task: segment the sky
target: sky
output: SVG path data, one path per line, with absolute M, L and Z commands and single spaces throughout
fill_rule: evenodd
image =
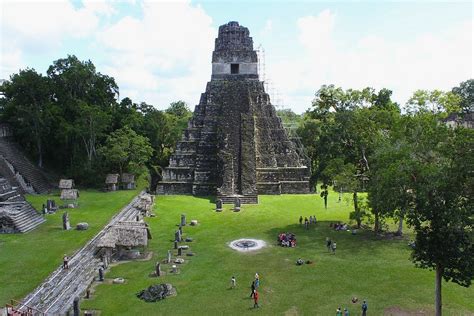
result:
M 120 89 L 120 98 L 129 97 L 135 102 L 145 102 L 164 110 L 172 101 L 185 100 L 193 110 L 211 77 L 211 56 L 218 27 L 230 21 L 237 21 L 249 29 L 254 42 L 254 48 L 262 51 L 260 79 L 264 82 L 273 104 L 301 113 L 310 107 L 316 91 L 323 85 L 333 84 L 345 89 L 371 87 L 376 89 L 387 88 L 393 91 L 392 98 L 402 106 L 417 89 L 434 89 L 449 90 L 463 81 L 473 78 L 473 4 L 469 1 L 464 2 L 404 1 L 257 1 L 154 1 L 124 0 L 120 1 L 62 0 L 36 1 L 0 0 L 0 79 L 9 79 L 10 75 L 28 67 L 44 74 L 55 60 L 75 54 L 80 60 L 91 60 L 99 72 L 114 77 Z

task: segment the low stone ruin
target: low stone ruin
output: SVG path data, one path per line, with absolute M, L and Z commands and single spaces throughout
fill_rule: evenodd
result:
M 171 284 L 155 284 L 157 285 L 152 285 L 146 289 L 139 292 L 137 295 L 138 298 L 143 300 L 147 302 L 155 302 L 164 299 L 169 296 L 173 296 L 177 295 L 175 287 L 174 289 Z

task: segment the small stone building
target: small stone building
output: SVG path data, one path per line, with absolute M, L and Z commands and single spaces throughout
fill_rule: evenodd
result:
M 123 173 L 121 177 L 121 185 L 124 190 L 131 190 L 135 189 L 135 175 L 130 173 Z
M 107 174 L 105 182 L 107 191 L 116 191 L 118 188 L 118 183 L 119 175 L 117 174 Z
M 123 221 L 109 227 L 102 238 L 99 241 L 97 245 L 98 250 L 98 254 L 106 257 L 108 262 L 112 261 L 113 258 L 118 259 L 132 259 L 139 258 L 143 253 L 148 244 L 148 240 L 152 238 L 148 226 L 145 222 Z
M 76 208 L 78 204 L 79 192 L 77 189 L 63 189 L 61 192 L 61 194 L 60 199 L 63 200 L 64 204 L 68 205 L 72 204 Z
M 59 186 L 58 186 L 60 190 L 67 189 L 73 189 L 74 187 L 74 180 L 72 179 L 60 179 L 59 184 Z

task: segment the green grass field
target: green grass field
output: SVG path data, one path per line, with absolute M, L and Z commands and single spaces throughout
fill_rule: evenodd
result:
M 62 263 L 62 258 L 64 253 L 71 255 L 102 229 L 109 220 L 139 192 L 137 191 L 121 191 L 106 193 L 81 190 L 81 195 L 79 199 L 79 208 L 68 210 L 70 222 L 73 227 L 79 222 L 89 222 L 89 229 L 85 231 L 72 230 L 62 231 L 62 218 L 63 210 L 59 210 L 56 214 L 46 215 L 47 221 L 31 232 L 24 234 L 0 234 L 0 305 L 4 305 L 11 299 L 19 300 L 37 286 Z M 37 209 L 41 209 L 42 204 L 48 199 L 55 199 L 57 204 L 61 203 L 58 194 L 53 195 L 31 195 L 27 196 L 28 201 Z
M 422 310 L 428 315 L 433 313 L 434 283 L 434 272 L 415 268 L 409 259 L 410 251 L 406 240 L 388 240 L 375 238 L 372 232 L 363 231 L 354 236 L 347 232 L 332 231 L 329 227 L 329 222 L 338 220 L 346 221 L 351 207 L 348 202 L 336 203 L 337 194 L 331 194 L 328 210 L 324 210 L 322 199 L 315 195 L 260 196 L 260 205 L 250 206 L 244 205 L 240 213 L 233 213 L 227 205 L 222 213 L 215 213 L 213 203 L 208 199 L 183 196 L 159 196 L 156 202 L 156 217 L 147 219 L 153 235 L 149 248 L 154 254 L 152 261 L 124 263 L 116 266 L 106 273 L 106 278 L 125 277 L 126 284 L 99 284 L 91 300 L 83 300 L 81 308 L 101 310 L 103 315 L 238 315 L 254 313 L 269 315 L 334 315 L 337 307 L 348 307 L 352 315 L 360 315 L 360 304 L 351 304 L 350 299 L 354 296 L 368 300 L 370 315 L 383 315 L 386 311 L 400 309 L 412 312 Z M 172 249 L 172 241 L 181 213 L 186 213 L 188 221 L 196 218 L 201 225 L 195 227 L 185 226 L 184 234 L 195 239 L 189 246 L 196 256 L 186 257 L 186 263 L 180 267 L 180 275 L 169 274 L 158 279 L 149 277 L 156 262 L 164 259 L 168 249 Z M 445 315 L 472 315 L 474 311 L 474 288 L 467 289 L 451 283 L 443 283 L 443 299 Z M 136 298 L 136 293 L 154 283 L 170 283 L 177 288 L 178 295 L 156 303 L 145 303 Z M 229 241 L 244 237 L 264 239 L 269 246 L 255 253 L 239 253 L 226 246 Z M 261 275 L 260 301 L 261 309 L 252 310 L 253 303 L 249 296 L 251 283 L 256 271 Z M 275 242 L 278 232 L 295 232 L 298 242 L 297 248 L 284 248 L 277 246 Z M 319 223 L 307 231 L 298 225 L 299 215 L 308 216 L 316 213 Z M 336 256 L 327 252 L 324 242 L 326 235 L 336 241 L 338 246 Z M 315 262 L 310 265 L 296 266 L 295 262 L 299 257 Z M 229 289 L 230 278 L 234 275 L 237 280 L 237 289 Z M 165 264 L 164 270 L 169 272 L 169 266 Z

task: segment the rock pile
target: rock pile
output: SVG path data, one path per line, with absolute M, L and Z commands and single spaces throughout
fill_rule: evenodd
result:
M 168 296 L 176 295 L 176 289 L 173 288 L 171 284 L 155 284 L 157 285 L 152 285 L 145 290 L 140 291 L 137 295 L 137 297 L 147 302 L 155 302 L 164 299 Z

